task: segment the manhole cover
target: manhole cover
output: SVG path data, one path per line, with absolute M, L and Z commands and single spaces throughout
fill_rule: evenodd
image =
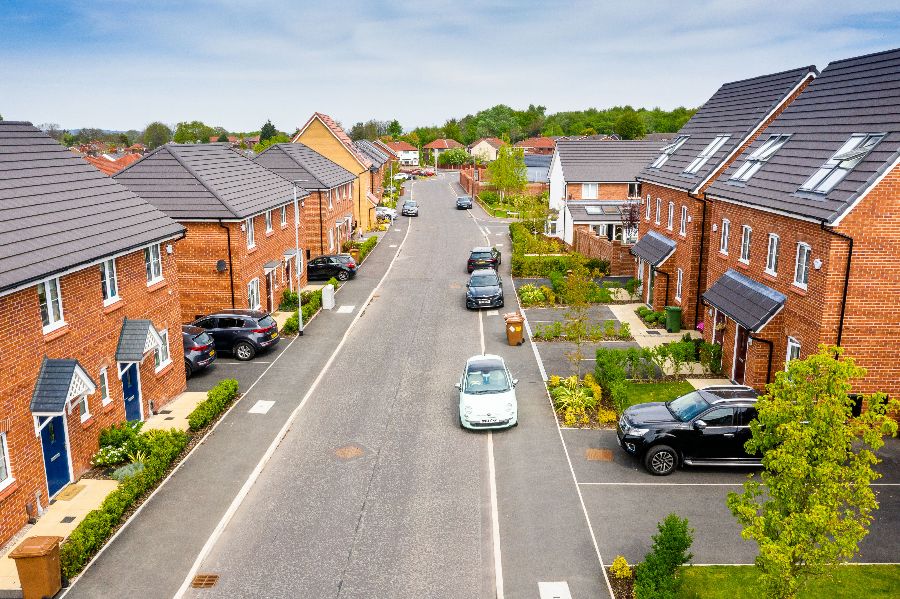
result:
M 344 460 L 349 460 L 364 456 L 364 451 L 361 447 L 351 444 L 337 448 L 334 452 L 337 457 Z
M 613 458 L 612 450 L 608 449 L 588 448 L 585 452 L 586 459 L 590 461 L 602 461 L 611 462 Z
M 196 575 L 193 579 L 191 584 L 192 588 L 211 588 L 215 586 L 220 578 L 218 574 L 201 573 Z

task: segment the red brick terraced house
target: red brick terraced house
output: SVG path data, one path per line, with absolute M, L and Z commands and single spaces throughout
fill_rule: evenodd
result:
M 427 164 L 436 165 L 438 164 L 440 154 L 452 149 L 465 149 L 465 146 L 453 139 L 437 139 L 423 146 L 423 156 Z
M 638 176 L 644 198 L 639 229 L 639 240 L 630 250 L 638 258 L 636 272 L 642 283 L 643 300 L 655 310 L 671 305 L 682 307 L 682 325 L 692 329 L 700 319 L 700 294 L 705 287 L 707 265 L 704 259 L 709 245 L 709 210 L 703 194 L 706 189 L 735 159 L 738 154 L 764 132 L 766 128 L 802 91 L 817 74 L 816 68 L 810 66 L 725 84 L 713 95 Z
M 312 259 L 321 255 L 341 252 L 343 242 L 350 239 L 353 214 L 353 186 L 357 179 L 356 175 L 301 143 L 285 143 L 272 145 L 255 157 L 254 161 L 279 175 L 288 181 L 294 182 L 308 194 L 302 204 L 303 237 L 301 243 L 306 250 L 306 259 Z
M 0 350 L 6 358 L 0 383 L 0 543 L 5 543 L 29 520 L 37 517 L 63 488 L 91 468 L 90 460 L 98 447 L 98 433 L 105 427 L 127 420 L 143 420 L 186 388 L 180 328 L 179 281 L 173 245 L 184 233 L 184 228 L 27 122 L 4 121 L 0 123 L 0 301 Z
M 537 154 L 552 155 L 556 147 L 557 139 L 553 137 L 530 137 L 515 143 L 514 147 L 522 149 L 525 154 Z
M 390 157 L 372 142 L 368 140 L 358 140 L 353 143 L 369 160 L 372 166 L 370 167 L 371 179 L 369 191 L 378 198 L 379 203 L 383 200 L 384 190 L 383 184 L 386 172 L 390 165 Z
M 833 62 L 790 104 L 706 191 L 710 204 L 708 219 L 711 242 L 706 249 L 708 267 L 705 293 L 704 335 L 722 345 L 724 373 L 736 381 L 761 389 L 788 360 L 816 353 L 819 344 L 841 345 L 869 374 L 854 386 L 857 393 L 885 392 L 896 397 L 900 392 L 900 163 L 900 49 Z
M 208 144 L 166 144 L 147 154 L 139 161 L 114 176 L 117 181 L 188 229 L 185 238 L 179 241 L 176 254 L 181 282 L 182 317 L 186 323 L 208 313 L 228 308 L 276 310 L 284 289 L 295 289 L 304 285 L 306 275 L 303 266 L 303 238 L 300 236 L 300 259 L 296 261 L 295 200 L 305 198 L 307 192 L 297 189 L 278 175 L 238 153 L 226 143 Z
M 380 151 L 387 156 L 389 161 L 394 163 L 398 163 L 400 159 L 399 154 L 387 145 L 387 143 L 381 140 L 377 139 L 372 141 L 373 145 Z

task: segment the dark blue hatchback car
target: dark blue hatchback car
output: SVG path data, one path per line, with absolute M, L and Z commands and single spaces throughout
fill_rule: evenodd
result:
M 217 351 L 224 351 L 232 353 L 235 358 L 242 361 L 250 360 L 259 352 L 271 347 L 278 343 L 279 339 L 276 321 L 266 312 L 255 310 L 245 310 L 236 309 L 223 311 L 203 317 L 194 322 L 194 326 L 200 327 L 214 339 Z
M 186 377 L 189 378 L 194 374 L 211 366 L 214 362 L 216 358 L 215 344 L 211 336 L 203 329 L 196 326 L 186 325 L 182 325 L 182 335 Z

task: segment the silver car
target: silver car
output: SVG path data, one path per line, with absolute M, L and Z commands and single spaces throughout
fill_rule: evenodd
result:
M 419 212 L 418 204 L 414 201 L 408 200 L 404 202 L 400 213 L 404 216 L 418 216 Z
M 477 355 L 468 359 L 460 380 L 455 386 L 459 391 L 459 419 L 461 427 L 472 430 L 499 429 L 517 426 L 517 402 L 515 388 L 518 381 L 512 378 L 502 358 L 496 355 Z

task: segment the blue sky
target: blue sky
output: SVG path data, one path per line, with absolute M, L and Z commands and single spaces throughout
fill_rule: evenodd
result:
M 360 120 L 398 118 L 406 128 L 462 116 L 501 102 L 520 108 L 532 103 L 545 105 L 550 112 L 617 105 L 676 107 L 700 105 L 724 82 L 810 64 L 823 68 L 829 61 L 900 46 L 900 6 L 896 1 L 835 3 L 818 0 L 763 1 L 719 0 L 696 2 L 556 2 L 549 0 L 414 1 L 249 2 L 244 0 L 73 2 L 0 0 L 0 113 L 6 119 L 54 122 L 68 128 L 140 129 L 153 119 L 171 123 L 197 119 L 235 131 L 257 130 L 268 117 L 281 129 L 291 131 L 317 109 L 348 125 Z

